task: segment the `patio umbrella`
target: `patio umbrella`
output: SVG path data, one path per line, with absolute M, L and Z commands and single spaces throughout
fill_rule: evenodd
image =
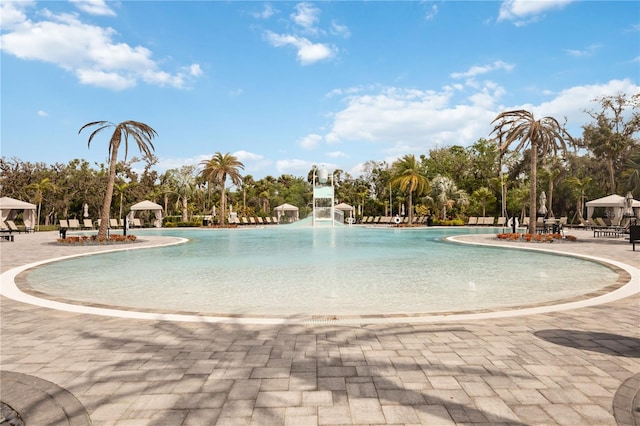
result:
M 544 191 L 540 193 L 539 202 L 540 206 L 538 212 L 540 215 L 544 216 L 547 214 L 546 199 L 546 194 Z

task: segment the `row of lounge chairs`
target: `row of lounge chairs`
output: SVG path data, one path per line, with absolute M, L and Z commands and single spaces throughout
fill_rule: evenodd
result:
M 498 217 L 496 222 L 496 218 L 492 217 L 480 217 L 470 216 L 467 221 L 467 225 L 472 226 L 505 226 L 507 223 L 507 217 Z
M 271 225 L 279 223 L 277 217 L 239 217 L 241 218 L 235 217 L 230 219 L 229 223 L 239 225 Z
M 395 216 L 364 216 L 360 222 L 362 224 L 382 224 L 386 225 L 397 224 L 409 224 L 409 220 L 408 216 L 403 217 Z M 413 218 L 412 224 L 417 225 L 426 225 L 428 220 L 428 216 L 417 216 Z
M 21 233 L 25 233 L 34 232 L 34 229 L 30 227 L 16 225 L 13 220 L 7 220 L 0 223 L 0 230 L 3 233 L 14 233 L 12 232 Z
M 98 219 L 95 223 L 90 219 L 85 219 L 81 222 L 77 219 L 61 219 L 59 222 L 60 229 L 73 230 L 92 230 L 99 227 L 102 219 Z M 109 219 L 109 228 L 114 229 L 124 228 L 124 219 Z M 127 224 L 131 228 L 144 226 L 139 218 L 135 218 Z

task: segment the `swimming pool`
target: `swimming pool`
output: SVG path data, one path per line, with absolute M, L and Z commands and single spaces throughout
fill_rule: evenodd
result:
M 522 305 L 541 304 L 568 299 L 595 291 L 616 282 L 618 274 L 610 268 L 597 262 L 556 254 L 457 244 L 444 240 L 446 236 L 496 230 L 460 228 L 384 229 L 356 227 L 319 228 L 278 226 L 254 229 L 210 230 L 144 230 L 137 235 L 170 235 L 190 238 L 190 243 L 160 248 L 114 252 L 70 259 L 43 265 L 29 271 L 25 279 L 34 290 L 76 302 L 117 306 L 143 310 L 157 310 L 215 315 L 298 316 L 405 315 L 503 309 Z

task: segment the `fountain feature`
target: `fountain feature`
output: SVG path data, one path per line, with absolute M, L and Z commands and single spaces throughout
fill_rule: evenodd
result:
M 324 168 L 320 169 L 314 168 L 313 173 L 313 199 L 312 226 L 334 226 L 336 222 L 342 225 L 344 213 L 340 210 L 335 209 L 335 192 L 333 175 L 329 174 L 328 170 Z

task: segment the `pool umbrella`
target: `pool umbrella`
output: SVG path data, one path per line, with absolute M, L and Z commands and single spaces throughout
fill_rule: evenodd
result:
M 538 212 L 538 213 L 543 216 L 545 216 L 547 213 L 546 200 L 546 194 L 544 191 L 540 194 L 539 201 L 540 206 Z

